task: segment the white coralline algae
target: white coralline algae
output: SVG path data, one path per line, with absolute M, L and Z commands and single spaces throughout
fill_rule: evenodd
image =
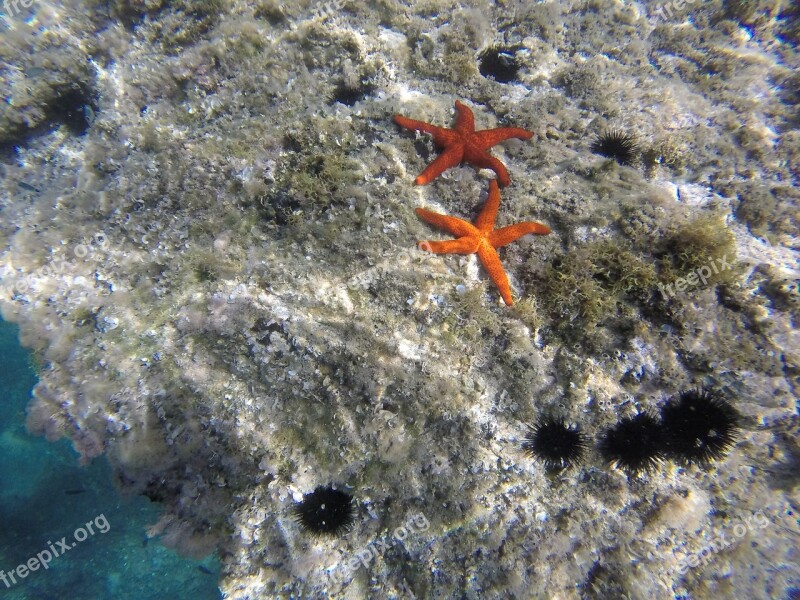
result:
M 218 552 L 224 573 L 219 585 L 228 598 L 788 598 L 798 593 L 798 521 L 798 218 L 800 146 L 797 9 L 775 2 L 623 3 L 610 0 L 551 2 L 279 2 L 271 0 L 37 3 L 27 13 L 2 17 L 0 307 L 38 358 L 39 377 L 26 418 L 32 433 L 71 439 L 83 462 L 107 455 L 124 490 L 160 501 L 164 516 L 148 533 L 190 555 Z M 471 107 L 481 128 L 512 126 L 535 131 L 534 139 L 491 149 L 510 171 L 496 224 L 538 220 L 554 230 L 549 236 L 529 236 L 500 251 L 516 303 L 506 308 L 474 256 L 432 255 L 416 249 L 417 240 L 442 239 L 413 210 L 424 206 L 469 220 L 479 213 L 491 172 L 456 166 L 425 187 L 411 182 L 437 152 L 430 139 L 393 125 L 393 113 L 449 127 L 455 99 Z M 606 464 L 596 445 L 622 418 L 652 414 L 682 390 L 706 387 L 723 394 L 742 417 L 736 445 L 712 464 L 683 466 L 661 459 L 654 471 L 634 476 Z M 546 415 L 577 425 L 590 441 L 582 464 L 550 474 L 521 447 L 532 425 Z M 331 485 L 354 497 L 354 524 L 338 536 L 313 536 L 296 523 L 292 506 L 315 488 Z M 628 166 L 591 151 L 597 137 L 613 129 L 633 136 L 635 157 Z

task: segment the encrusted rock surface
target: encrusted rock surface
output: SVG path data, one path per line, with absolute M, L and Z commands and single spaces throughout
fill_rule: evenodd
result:
M 85 462 L 106 453 L 123 489 L 164 502 L 164 517 L 150 532 L 187 553 L 220 552 L 224 570 L 221 588 L 231 598 L 317 597 L 374 598 L 626 597 L 783 598 L 798 581 L 798 279 L 798 181 L 800 159 L 798 13 L 777 2 L 638 3 L 594 2 L 306 2 L 186 1 L 35 4 L 30 20 L 12 16 L 0 23 L 2 170 L 0 307 L 40 360 L 40 379 L 29 408 L 28 427 L 51 438 L 69 436 Z M 593 447 L 583 465 L 553 477 L 520 448 L 529 427 L 543 413 L 561 414 L 595 440 L 622 417 L 657 408 L 681 389 L 703 385 L 720 389 L 744 417 L 738 443 L 725 460 L 703 467 L 663 463 L 655 473 L 632 478 L 605 464 Z M 421 189 L 411 182 L 435 154 L 432 144 L 391 124 L 394 112 L 447 127 L 455 98 L 474 109 L 478 129 L 510 124 L 536 132 L 531 142 L 509 142 L 492 150 L 509 168 L 512 182 L 504 191 L 497 225 L 531 219 L 549 224 L 552 235 L 525 238 L 500 252 L 517 300 L 506 308 L 474 257 L 432 256 L 415 249 L 415 241 L 440 235 L 415 218 L 415 206 L 473 219 L 486 193 L 485 173 L 461 166 Z M 304 493 L 331 482 L 350 491 L 359 505 L 355 526 L 343 537 L 314 539 L 293 522 L 290 508 Z M 614 128 L 636 136 L 640 160 L 628 167 L 590 152 L 592 139 Z M 516 78 L 502 84 L 480 63 L 488 50 L 517 65 Z

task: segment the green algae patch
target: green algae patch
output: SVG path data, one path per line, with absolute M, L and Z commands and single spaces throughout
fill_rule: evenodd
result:
M 656 255 L 659 260 L 659 279 L 662 284 L 667 285 L 701 272 L 705 274 L 705 282 L 709 284 L 730 283 L 738 277 L 738 271 L 735 267 L 736 255 L 736 245 L 733 233 L 726 225 L 724 217 L 712 214 L 700 216 L 668 232 L 659 243 L 660 248 Z
M 539 296 L 542 300 L 545 309 L 554 316 L 560 325 L 579 324 L 584 327 L 591 327 L 617 314 L 617 306 L 628 298 L 647 296 L 656 286 L 655 266 L 636 253 L 626 245 L 609 239 L 604 239 L 588 243 L 556 258 L 547 268 Z

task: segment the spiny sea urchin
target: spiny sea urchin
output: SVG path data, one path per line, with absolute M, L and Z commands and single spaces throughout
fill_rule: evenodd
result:
M 618 129 L 607 130 L 593 141 L 590 147 L 591 151 L 597 154 L 613 159 L 621 165 L 629 166 L 633 164 L 637 156 L 639 148 L 635 138 L 632 134 Z
M 562 418 L 546 417 L 539 420 L 532 428 L 522 447 L 532 456 L 542 462 L 548 471 L 559 471 L 575 465 L 580 462 L 585 452 L 587 444 L 586 438 L 577 426 L 571 426 Z
M 355 509 L 352 496 L 331 486 L 319 486 L 312 492 L 305 494 L 302 501 L 296 504 L 292 509 L 295 519 L 303 530 L 319 535 L 337 535 L 349 529 L 355 519 Z
M 646 413 L 641 413 L 637 416 L 624 418 L 613 427 L 605 432 L 599 444 L 599 449 L 601 453 L 608 462 L 632 475 L 653 471 L 664 456 L 664 440 L 659 422 L 652 416 Z
M 718 392 L 704 388 L 686 390 L 670 400 L 661 408 L 661 413 L 668 456 L 684 464 L 695 463 L 704 464 L 723 457 L 734 444 L 740 418 L 738 411 Z
M 521 46 L 493 46 L 483 51 L 479 56 L 479 72 L 485 77 L 491 77 L 501 83 L 508 83 L 518 79 L 520 65 L 515 53 L 523 47 Z
M 375 89 L 375 85 L 367 81 L 355 82 L 357 83 L 343 82 L 339 83 L 335 88 L 329 99 L 328 103 L 333 104 L 338 102 L 347 106 L 352 106 L 372 93 Z

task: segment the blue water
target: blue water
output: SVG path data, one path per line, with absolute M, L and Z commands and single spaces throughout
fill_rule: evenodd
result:
M 63 598 L 133 600 L 188 598 L 195 600 L 217 599 L 221 597 L 217 585 L 219 566 L 213 556 L 200 561 L 185 559 L 160 544 L 157 539 L 146 541 L 145 529 L 158 520 L 159 508 L 144 497 L 124 498 L 119 496 L 113 484 L 113 473 L 105 459 L 97 459 L 87 467 L 79 467 L 76 453 L 67 439 L 52 443 L 27 434 L 24 423 L 26 406 L 36 380 L 29 353 L 19 346 L 16 327 L 0 320 L 0 397 L 4 407 L 0 414 L 0 587 L 0 598 L 34 600 Z M 58 554 L 62 537 L 75 545 L 49 561 L 47 570 L 35 561 L 36 570 L 19 577 L 16 568 L 52 547 Z M 79 527 L 86 533 L 85 540 L 77 542 L 74 535 Z

